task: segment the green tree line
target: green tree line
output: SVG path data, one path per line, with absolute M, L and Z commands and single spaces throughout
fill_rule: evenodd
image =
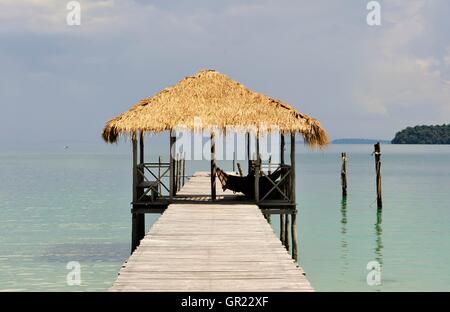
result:
M 450 144 L 450 124 L 446 125 L 433 125 L 432 126 L 422 125 L 413 127 L 409 127 L 396 133 L 395 137 L 391 143 L 394 144 Z

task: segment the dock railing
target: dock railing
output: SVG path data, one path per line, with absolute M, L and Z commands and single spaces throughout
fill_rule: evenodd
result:
M 186 162 L 184 156 L 178 154 L 173 158 L 174 164 L 173 169 L 174 171 L 171 176 L 169 162 L 163 162 L 160 156 L 157 162 L 149 162 L 138 164 L 136 168 L 137 172 L 138 182 L 136 185 L 137 200 L 133 202 L 136 204 L 142 204 L 171 202 L 170 195 L 170 179 L 173 179 L 174 196 L 182 188 L 189 178 L 186 174 Z M 271 159 L 263 161 L 251 161 L 250 164 L 255 173 L 255 203 L 267 206 L 274 203 L 278 205 L 285 203 L 291 205 L 294 201 L 292 193 L 292 166 L 280 163 L 273 163 Z
M 256 183 L 261 191 L 261 180 L 263 178 L 270 182 L 270 188 L 267 190 L 262 190 L 265 193 L 255 192 L 255 199 L 258 204 L 264 201 L 269 201 L 275 197 L 279 200 L 284 200 L 290 202 L 293 200 L 291 183 L 292 167 L 289 165 L 278 163 L 272 163 L 271 158 L 266 161 L 259 160 L 259 161 L 252 161 L 251 163 L 255 170 L 255 176 L 259 178 L 259 182 L 255 178 L 255 189 L 257 188 Z M 276 179 L 272 177 L 277 176 Z
M 143 190 L 138 198 L 138 201 L 148 200 L 149 196 L 152 201 L 153 201 L 160 197 L 164 197 L 168 194 L 169 190 L 168 185 L 169 174 L 170 168 L 169 163 L 162 162 L 160 157 L 158 162 L 152 162 L 139 164 L 137 168 L 139 180 L 141 181 L 137 186 L 138 188 Z
M 170 176 L 170 162 L 162 162 L 162 157 L 160 156 L 157 162 L 148 162 L 137 165 L 137 174 L 139 183 L 136 185 L 139 191 L 138 194 L 137 202 L 143 202 L 154 201 L 162 199 L 168 199 L 170 192 L 169 182 Z M 186 171 L 186 164 L 184 156 L 177 155 L 174 161 L 174 177 L 173 175 L 175 193 L 180 190 L 187 180 Z

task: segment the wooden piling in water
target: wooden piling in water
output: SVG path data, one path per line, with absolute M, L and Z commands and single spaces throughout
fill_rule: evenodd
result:
M 345 197 L 347 196 L 347 177 L 346 168 L 347 156 L 345 152 L 344 152 L 342 153 L 341 154 L 342 163 L 341 170 L 341 180 L 342 192 L 342 196 Z
M 132 140 L 132 150 L 133 172 L 133 186 L 132 184 L 133 192 L 133 196 L 132 219 L 132 231 L 131 254 L 139 244 L 140 240 L 145 236 L 145 214 L 136 213 L 134 210 L 135 206 L 134 205 L 138 200 L 139 196 L 141 195 L 139 191 L 138 186 L 140 180 L 138 172 L 138 157 L 137 138 L 134 136 Z M 143 143 L 139 143 L 142 147 L 141 156 L 143 152 Z
M 298 243 L 297 234 L 296 215 L 296 211 L 294 211 L 291 215 L 291 225 L 292 245 L 292 257 L 297 263 L 298 259 Z
M 284 232 L 285 236 L 284 239 L 284 243 L 283 243 L 287 251 L 289 252 L 290 248 L 290 241 L 289 243 L 290 237 L 290 216 L 291 215 L 287 214 L 285 216 Z
M 377 206 L 378 208 L 382 208 L 382 193 L 381 172 L 381 151 L 380 144 L 379 142 L 374 145 L 375 164 L 376 176 L 376 182 L 377 202 Z
M 280 216 L 280 240 L 284 246 L 285 240 L 285 227 L 286 219 L 285 214 L 281 213 Z
M 133 198 L 133 202 L 136 202 L 138 197 L 137 192 L 138 177 L 137 174 L 137 142 L 135 138 L 133 138 L 132 141 L 132 163 L 133 181 L 132 186 Z M 132 236 L 131 249 L 131 253 L 135 250 L 138 244 L 138 220 L 137 216 L 138 214 L 133 211 L 132 214 Z

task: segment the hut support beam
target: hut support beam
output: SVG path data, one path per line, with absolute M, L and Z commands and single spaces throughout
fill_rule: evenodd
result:
M 291 133 L 291 156 L 290 154 L 291 162 L 291 199 L 292 203 L 296 204 L 296 177 L 295 172 L 296 174 L 295 161 L 295 146 L 296 148 L 295 139 L 295 133 Z M 291 215 L 291 224 L 292 246 L 292 258 L 296 261 L 298 261 L 298 244 L 297 237 L 296 214 L 296 210 L 295 208 Z
M 285 239 L 285 228 L 286 218 L 285 214 L 281 213 L 280 216 L 280 240 L 284 245 Z M 285 164 L 284 149 L 285 151 L 285 137 L 283 133 L 280 136 L 280 164 L 283 165 Z M 285 191 L 285 190 L 286 189 L 282 190 Z
M 140 164 L 144 164 L 144 136 L 142 130 L 140 133 L 139 142 L 140 148 L 139 146 L 140 163 Z
M 137 162 L 138 162 L 137 155 L 137 142 L 135 138 L 133 138 L 132 141 L 132 163 L 133 183 L 132 187 L 133 197 L 133 202 L 137 201 L 138 197 L 137 190 L 138 179 Z
M 290 214 L 286 214 L 285 217 L 285 225 L 284 223 L 285 228 L 284 233 L 285 233 L 284 240 L 283 244 L 288 252 L 289 252 L 290 248 L 290 230 L 289 226 L 290 222 Z
M 291 133 L 290 145 L 291 145 L 290 159 L 291 163 L 291 174 L 290 172 L 291 178 L 291 188 L 290 193 L 291 197 L 291 202 L 295 204 L 296 202 L 296 197 L 295 190 L 296 190 L 295 179 L 295 133 Z
M 216 160 L 215 141 L 215 134 L 213 131 L 211 134 L 211 196 L 212 200 L 216 200 Z
M 134 212 L 135 205 L 133 204 L 132 221 L 132 233 L 131 252 L 133 252 L 139 244 L 140 240 L 145 236 L 145 215 L 141 213 Z M 138 188 L 139 182 L 143 178 L 138 175 L 138 162 L 137 139 L 133 137 L 132 143 L 133 177 L 133 202 L 136 203 L 140 195 L 140 189 Z M 143 156 L 143 143 L 140 144 L 142 149 L 140 152 Z
M 259 151 L 259 132 L 256 137 L 256 154 L 255 173 L 255 183 L 254 188 L 255 186 L 255 199 L 256 203 L 259 203 L 260 199 L 259 188 L 259 182 L 261 165 L 261 161 Z
M 259 131 L 256 136 L 256 159 L 259 159 L 260 157 L 260 140 Z
M 246 134 L 246 144 L 247 144 L 246 148 L 248 164 L 248 174 L 250 171 L 251 163 L 250 146 L 250 134 L 248 131 Z
M 298 259 L 298 244 L 297 235 L 296 216 L 296 211 L 294 211 L 291 215 L 291 225 L 292 245 L 292 257 L 297 263 Z
M 172 131 L 170 131 L 170 142 L 169 147 L 170 145 L 169 156 L 169 165 L 170 169 L 169 176 L 169 197 L 171 202 L 176 193 L 175 188 L 175 161 L 173 155 L 175 151 L 175 139 L 177 139 L 173 135 Z

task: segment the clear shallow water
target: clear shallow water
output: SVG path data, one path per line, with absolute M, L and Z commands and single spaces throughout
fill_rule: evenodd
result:
M 298 184 L 300 249 L 300 261 L 312 283 L 319 290 L 330 291 L 334 290 L 435 291 L 450 290 L 450 207 L 450 147 L 438 146 L 389 146 L 383 146 L 382 164 L 383 186 L 383 208 L 382 215 L 378 217 L 375 200 L 374 158 L 370 155 L 372 146 L 332 146 L 327 153 L 299 155 Z M 346 202 L 342 202 L 340 192 L 339 151 L 348 151 L 348 196 Z M 366 280 L 366 264 L 372 260 L 378 260 L 382 265 L 382 285 L 378 287 L 368 287 Z
M 450 198 L 448 192 L 450 185 L 450 146 L 383 146 L 383 183 L 384 205 L 382 215 L 377 215 L 375 197 L 373 147 L 369 145 L 333 145 L 324 152 L 309 152 L 302 146 L 297 147 L 297 185 L 299 249 L 300 262 L 313 286 L 320 291 L 450 291 Z M 76 153 L 70 150 L 63 153 L 0 153 L 0 290 L 99 291 L 107 289 L 115 279 L 122 263 L 129 256 L 130 240 L 130 207 L 131 185 L 130 156 L 112 149 L 110 153 Z M 370 287 L 366 284 L 367 262 L 377 259 L 382 265 L 382 285 Z M 348 196 L 346 202 L 342 201 L 340 191 L 340 154 L 343 150 L 348 153 Z M 80 261 L 82 286 L 67 286 L 66 275 L 69 271 L 65 265 L 70 261 Z M 197 170 L 208 170 L 207 164 L 199 162 L 189 164 L 190 173 Z M 278 216 L 272 216 L 273 230 L 278 231 Z M 157 217 L 147 217 L 149 227 Z M 231 163 L 218 163 L 223 167 L 230 169 Z

